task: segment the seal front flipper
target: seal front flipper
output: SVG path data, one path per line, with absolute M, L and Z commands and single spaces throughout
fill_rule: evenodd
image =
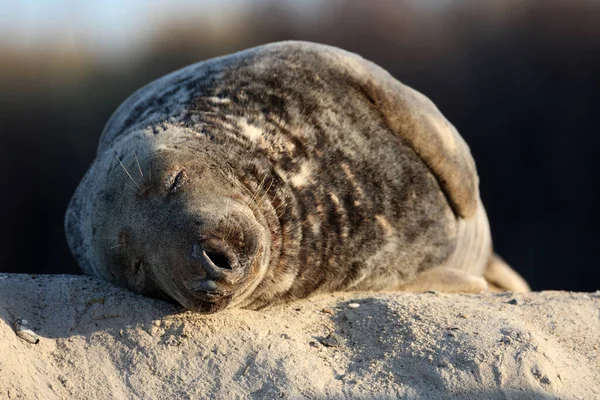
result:
M 442 292 L 453 293 L 474 293 L 488 291 L 488 285 L 485 279 L 454 268 L 444 267 L 436 267 L 421 274 L 411 281 L 397 288 L 398 290 L 409 292 L 421 292 L 434 290 Z
M 482 276 L 491 253 L 491 236 L 488 219 L 479 196 L 479 181 L 475 165 L 468 146 L 453 126 L 427 97 L 401 83 L 380 67 L 356 55 L 338 50 L 328 53 L 336 67 L 344 71 L 352 86 L 360 88 L 360 92 L 377 111 L 388 128 L 410 147 L 428 169 L 436 180 L 456 218 L 456 243 L 454 251 L 444 263 L 438 266 L 463 271 L 474 277 Z
M 377 109 L 387 123 L 390 129 L 405 140 L 433 173 L 457 216 L 468 218 L 475 214 L 479 204 L 478 178 L 475 165 L 468 146 L 455 128 L 426 96 L 401 83 L 380 67 L 354 54 L 337 50 L 329 53 L 335 59 L 340 68 L 345 68 L 347 75 Z

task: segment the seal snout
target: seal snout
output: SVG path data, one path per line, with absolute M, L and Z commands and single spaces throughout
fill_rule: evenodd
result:
M 209 304 L 224 306 L 230 302 L 236 286 L 245 276 L 245 271 L 234 251 L 223 242 L 201 242 L 192 245 L 191 257 L 193 265 L 195 266 L 195 276 L 186 283 L 187 289 L 197 301 L 199 299 L 204 308 Z

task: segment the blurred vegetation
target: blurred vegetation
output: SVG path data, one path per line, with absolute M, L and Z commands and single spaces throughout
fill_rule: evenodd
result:
M 388 69 L 397 78 L 429 96 L 468 140 L 480 171 L 482 197 L 490 215 L 496 250 L 528 278 L 536 289 L 600 290 L 596 251 L 600 246 L 599 219 L 600 179 L 597 151 L 600 142 L 596 120 L 600 97 L 600 2 L 591 0 L 471 1 L 453 2 L 451 6 L 428 9 L 413 1 L 325 1 L 309 13 L 300 13 L 274 0 L 257 2 L 253 8 L 242 9 L 216 24 L 210 14 L 193 16 L 157 27 L 149 45 L 125 55 L 100 58 L 90 48 L 40 48 L 26 51 L 5 44 L 0 47 L 0 143 L 1 189 L 0 270 L 11 272 L 77 273 L 77 266 L 68 251 L 63 232 L 63 215 L 71 195 L 94 156 L 97 139 L 110 114 L 130 93 L 151 80 L 190 63 L 272 41 L 291 39 L 318 41 L 354 51 Z

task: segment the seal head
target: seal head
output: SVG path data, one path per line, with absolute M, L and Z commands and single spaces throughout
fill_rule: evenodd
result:
M 129 150 L 121 153 L 107 154 L 94 166 L 95 178 L 87 183 L 86 192 L 96 194 L 87 200 L 90 209 L 88 225 L 90 241 L 90 263 L 85 265 L 89 272 L 98 275 L 142 293 L 176 300 L 189 309 L 201 312 L 215 312 L 237 302 L 254 288 L 267 267 L 269 248 L 263 245 L 270 242 L 264 219 L 251 196 L 232 172 L 231 166 L 224 162 L 220 150 L 208 141 L 198 140 L 193 133 L 174 129 L 174 132 L 164 132 L 159 136 L 140 133 L 126 136 L 119 146 Z M 194 144 L 183 146 L 186 137 Z

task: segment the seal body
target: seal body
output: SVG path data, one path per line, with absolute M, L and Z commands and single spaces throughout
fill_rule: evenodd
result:
M 382 69 L 356 55 L 333 47 L 301 42 L 281 42 L 188 66 L 145 86 L 123 103 L 107 123 L 99 144 L 97 156 L 77 190 L 68 208 L 65 225 L 69 244 L 84 271 L 149 295 L 173 299 L 190 309 L 209 313 L 231 306 L 259 308 L 269 304 L 301 298 L 317 292 L 345 290 L 418 290 L 441 286 L 442 290 L 485 290 L 484 274 L 493 254 L 488 223 L 479 198 L 477 173 L 467 145 L 432 103 L 421 94 L 399 83 Z

